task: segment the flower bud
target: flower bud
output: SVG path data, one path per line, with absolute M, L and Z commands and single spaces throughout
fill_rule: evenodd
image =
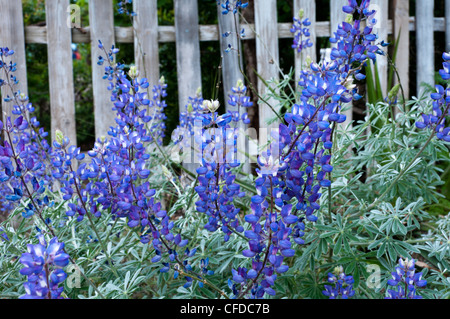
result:
M 338 266 L 334 268 L 333 273 L 337 276 L 339 276 L 342 272 L 343 274 L 344 270 L 342 266 Z
M 172 174 L 166 166 L 162 165 L 161 165 L 164 176 L 169 179 L 172 180 L 173 177 Z
M 244 84 L 242 80 L 240 79 L 238 79 L 236 86 L 241 92 L 244 88 Z
M 207 109 L 212 113 L 213 113 L 219 108 L 220 104 L 218 100 L 210 101 L 212 100 L 204 100 L 203 103 L 203 109 Z
M 64 141 L 64 135 L 62 131 L 58 130 L 56 130 L 55 133 L 55 139 L 58 144 L 63 145 Z
M 351 14 L 347 14 L 345 19 L 345 23 L 346 22 L 350 24 L 353 24 L 353 15 Z
M 312 62 L 313 64 L 313 62 L 312 58 L 308 55 L 306 58 L 305 63 L 307 65 L 311 65 Z
M 349 78 L 344 84 L 344 85 L 346 88 L 347 89 L 350 91 L 352 91 L 356 86 L 353 82 L 353 78 Z
M 200 87 L 199 86 L 196 92 L 196 96 L 199 97 L 201 96 L 202 92 L 202 88 Z
M 20 93 L 19 96 L 19 100 L 22 102 L 26 102 L 28 100 L 28 96 L 24 93 Z
M 219 108 L 220 104 L 218 100 L 214 100 L 213 102 L 212 100 L 210 111 L 213 112 L 214 112 Z
M 210 109 L 212 105 L 212 102 L 209 100 L 203 100 L 202 107 L 203 110 Z
M 393 100 L 397 97 L 400 87 L 400 84 L 397 84 L 389 91 L 388 95 L 388 99 L 392 101 Z
M 132 79 L 134 79 L 138 77 L 139 76 L 139 72 L 136 66 L 131 66 L 129 71 L 128 74 Z
M 302 19 L 303 19 L 304 15 L 304 9 L 303 8 L 299 10 L 299 18 Z

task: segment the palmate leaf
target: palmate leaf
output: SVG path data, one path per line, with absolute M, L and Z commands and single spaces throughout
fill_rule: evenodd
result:
M 397 260 L 398 254 L 393 244 L 388 242 L 387 247 L 388 254 L 391 260 Z
M 377 251 L 377 258 L 379 259 L 385 254 L 386 250 L 386 244 L 387 246 L 386 242 L 383 242 L 380 246 L 378 250 Z
M 313 254 L 319 243 L 317 240 L 312 242 L 307 245 L 305 250 L 303 250 L 301 257 L 295 259 L 294 266 L 292 267 L 296 270 L 300 271 L 304 271 L 307 265 L 310 260 L 310 258 L 314 258 Z
M 323 292 L 323 284 L 319 283 L 319 282 L 314 274 L 310 272 L 302 273 L 299 277 L 300 284 L 298 288 L 300 295 L 306 298 L 317 299 L 326 299 L 327 297 L 323 295 L 322 290 Z
M 314 255 L 315 259 L 319 259 L 322 255 L 327 253 L 328 249 L 328 245 L 329 241 L 332 241 L 328 238 L 319 238 L 317 247 Z
M 335 245 L 334 246 L 333 252 L 336 256 L 337 255 L 341 252 L 343 245 L 342 240 L 343 242 L 343 236 L 339 236 L 336 241 Z

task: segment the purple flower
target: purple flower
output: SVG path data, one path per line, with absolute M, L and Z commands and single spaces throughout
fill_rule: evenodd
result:
M 242 1 L 240 0 L 226 0 L 221 2 L 221 0 L 217 0 L 219 6 L 220 5 L 222 8 L 222 14 L 225 15 L 231 12 L 234 14 L 236 14 L 238 9 L 240 8 L 244 9 L 248 6 L 248 2 L 242 3 Z
M 328 285 L 324 286 L 325 290 L 322 293 L 330 299 L 349 299 L 355 295 L 355 291 L 353 290 L 353 286 L 354 280 L 352 276 L 348 276 L 344 273 L 342 265 L 335 268 L 333 273 L 328 273 L 328 282 L 334 284 L 334 286 Z
M 118 13 L 132 17 L 136 16 L 137 14 L 133 11 L 129 10 L 129 5 L 133 4 L 132 3 L 132 0 L 122 0 L 117 3 Z
M 66 273 L 61 269 L 69 264 L 69 256 L 64 251 L 64 243 L 59 242 L 56 237 L 52 238 L 48 244 L 45 240 L 43 235 L 38 236 L 39 243 L 35 245 L 28 244 L 27 249 L 28 252 L 21 255 L 20 262 L 25 266 L 20 270 L 20 274 L 28 276 L 28 281 L 24 283 L 26 294 L 20 297 L 22 299 L 62 299 L 61 294 L 64 288 L 59 286 L 67 277 Z
M 299 54 L 303 49 L 314 46 L 310 39 L 310 34 L 308 26 L 312 25 L 308 18 L 303 19 L 303 11 L 300 11 L 300 18 L 293 18 L 293 24 L 290 30 L 290 32 L 294 34 L 294 38 L 292 46 L 293 50 L 294 48 Z
M 423 297 L 417 294 L 417 288 L 422 288 L 427 285 L 427 281 L 422 278 L 422 273 L 415 273 L 415 259 L 404 259 L 400 258 L 397 266 L 392 274 L 392 279 L 388 280 L 388 285 L 398 289 L 388 289 L 388 296 L 384 299 L 420 299 Z
M 440 85 L 435 85 L 436 91 L 430 94 L 432 101 L 432 110 L 431 114 L 422 114 L 422 121 L 417 121 L 415 124 L 417 128 L 422 129 L 428 128 L 434 130 L 438 139 L 450 142 L 450 128 L 446 127 L 445 122 L 446 121 L 445 117 L 450 115 L 450 87 L 445 88 Z M 450 79 L 450 54 L 444 52 L 443 57 L 443 68 L 439 72 L 443 80 L 446 80 Z

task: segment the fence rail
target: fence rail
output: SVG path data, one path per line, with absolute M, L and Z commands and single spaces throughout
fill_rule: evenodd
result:
M 47 26 L 25 26 L 25 43 L 47 44 Z M 219 25 L 199 25 L 199 41 L 220 41 Z M 118 43 L 134 43 L 133 27 L 122 27 L 114 26 L 115 41 Z M 176 42 L 176 30 L 175 26 L 158 26 L 158 43 L 167 43 Z M 90 27 L 86 27 L 79 29 L 72 29 L 72 43 L 90 43 L 91 39 L 91 32 Z M 330 21 L 317 21 L 315 27 L 316 37 L 331 37 Z M 294 38 L 290 30 L 292 23 L 278 23 L 277 26 L 279 39 Z M 433 30 L 436 32 L 445 32 L 447 27 L 445 17 L 434 17 L 433 21 L 434 25 Z M 255 39 L 256 35 L 253 31 L 255 27 L 254 23 L 240 26 L 245 30 L 246 35 L 243 41 L 248 40 Z M 416 17 L 408 17 L 408 23 L 409 31 L 416 31 Z M 389 19 L 387 23 L 387 31 L 389 35 L 393 33 L 393 20 Z
M 175 26 L 157 26 L 157 0 L 134 0 L 134 8 L 139 14 L 134 23 L 134 27 L 114 27 L 112 0 L 89 0 L 90 26 L 82 28 L 68 28 L 67 23 L 70 14 L 67 10 L 70 4 L 70 0 L 46 0 L 47 26 L 23 26 L 22 1 L 0 0 L 0 46 L 7 46 L 15 50 L 15 59 L 18 66 L 17 76 L 21 81 L 18 89 L 27 94 L 25 52 L 25 43 L 35 43 L 46 44 L 49 50 L 49 77 L 52 133 L 58 128 L 75 141 L 75 128 L 73 94 L 73 81 L 67 80 L 72 73 L 72 61 L 61 56 L 67 56 L 71 43 L 90 43 L 95 46 L 99 39 L 108 46 L 114 43 L 135 43 L 135 60 L 150 80 L 150 84 L 156 84 L 159 74 L 158 43 L 175 42 L 177 47 L 177 62 L 179 101 L 180 110 L 184 106 L 188 95 L 193 95 L 201 82 L 199 41 L 221 41 L 223 30 L 229 26 L 218 10 L 219 25 L 198 25 L 198 17 L 197 0 L 174 0 L 175 18 Z M 397 66 L 403 86 L 407 91 L 409 79 L 409 31 L 416 31 L 417 43 L 432 43 L 434 31 L 445 32 L 450 39 L 450 8 L 446 10 L 447 17 L 431 17 L 434 1 L 426 0 L 416 0 L 416 17 L 409 17 L 409 0 L 372 0 L 371 3 L 381 10 L 379 17 L 381 21 L 380 36 L 393 34 L 395 38 L 400 34 L 401 44 L 398 50 L 399 61 Z M 257 71 L 267 77 L 275 77 L 279 76 L 276 66 L 278 62 L 278 39 L 292 38 L 291 23 L 276 23 L 276 0 L 255 0 L 255 24 L 247 24 L 240 20 L 240 28 L 245 29 L 246 36 L 242 41 L 256 38 L 257 48 Z M 93 67 L 93 85 L 96 138 L 105 133 L 113 121 L 109 111 L 109 95 L 102 79 L 101 68 Z M 341 8 L 348 0 L 331 0 L 330 5 L 331 21 L 318 21 L 311 26 L 312 41 L 320 37 L 330 37 L 337 25 L 342 19 Z M 434 69 L 420 67 L 424 65 L 433 65 L 433 46 L 417 45 L 417 56 L 421 56 L 417 82 L 427 81 L 430 85 L 434 75 Z M 235 69 L 235 63 L 223 63 L 224 89 L 226 94 L 241 75 Z M 293 0 L 295 12 L 300 8 L 305 8 L 305 15 L 310 17 L 314 22 L 317 9 L 313 0 Z M 386 88 L 387 74 L 387 64 L 381 56 L 378 69 L 381 73 L 382 88 Z M 264 123 L 270 112 L 262 103 L 260 107 L 260 124 Z M 12 104 L 2 101 L 3 112 L 11 113 Z M 2 96 L 12 95 L 5 86 L 2 90 Z M 98 53 L 93 50 L 91 62 L 95 63 Z M 300 56 L 296 54 L 296 68 L 298 73 Z M 392 19 L 388 19 L 388 5 L 391 5 Z M 140 51 L 137 39 L 141 39 L 143 52 Z M 259 92 L 264 93 L 263 85 L 259 82 Z M 311 55 L 315 56 L 315 45 L 311 50 Z M 447 7 L 450 7 L 450 0 L 446 0 Z M 267 63 L 272 59 L 275 63 Z

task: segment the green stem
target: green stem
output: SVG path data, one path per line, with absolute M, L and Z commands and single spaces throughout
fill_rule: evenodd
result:
M 395 64 L 392 60 L 388 54 L 386 54 L 386 56 L 390 65 L 391 65 L 397 77 L 398 84 L 400 85 L 400 89 L 402 94 L 402 102 L 404 110 L 406 110 L 406 102 L 405 95 L 403 87 L 401 83 L 401 79 L 397 68 Z
M 120 275 L 119 275 L 117 270 L 113 264 L 110 256 L 108 253 L 106 248 L 96 228 L 95 224 L 92 219 L 89 212 L 87 211 L 86 210 L 86 214 L 91 225 L 92 229 L 93 229 L 104 252 L 109 264 L 110 264 L 110 267 L 113 271 L 117 278 L 120 278 Z
M 361 286 L 363 285 L 359 285 L 359 289 L 369 298 L 367 299 L 374 299 L 372 295 L 366 290 Z
M 276 115 L 281 121 L 282 122 L 284 122 L 284 120 L 278 112 L 276 112 L 270 103 L 261 96 L 259 94 L 255 88 L 254 87 L 250 80 L 243 70 L 240 57 L 241 55 L 240 49 L 237 49 L 238 55 L 238 65 L 240 73 L 242 74 L 244 78 L 247 82 L 250 89 L 258 98 L 260 100 L 264 102 Z M 237 38 L 237 43 L 239 44 L 240 42 L 239 31 L 237 27 L 237 19 L 235 14 L 234 16 L 234 21 Z M 256 34 L 254 35 L 258 36 L 255 30 L 251 30 Z M 255 71 L 255 74 L 259 77 L 261 76 Z M 265 85 L 270 89 L 271 89 L 270 86 Z M 241 16 L 245 21 L 245 19 L 241 14 Z M 292 88 L 291 86 L 291 90 L 294 92 Z M 280 71 L 281 73 L 281 69 L 279 69 Z
M 86 213 L 85 215 L 87 216 L 90 224 L 104 252 L 110 266 L 117 278 L 121 278 L 120 277 L 117 271 L 117 270 L 113 264 L 111 258 L 108 253 L 105 245 L 104 244 L 93 221 L 89 211 L 87 208 L 82 196 L 81 192 L 76 179 L 76 174 L 73 169 L 71 164 L 69 168 L 74 177 L 74 184 L 79 198 Z M 64 153 L 67 155 L 66 151 L 64 149 Z
M 87 277 L 74 260 L 70 257 L 69 258 L 70 262 L 75 266 L 76 266 L 76 270 L 77 268 L 82 276 L 96 292 L 102 299 L 106 299 L 105 297 L 98 289 L 91 280 Z
M 105 237 L 108 238 L 111 236 L 111 235 L 119 219 L 120 218 L 116 217 L 114 222 L 107 236 Z
M 421 243 L 429 241 L 434 241 L 437 239 L 433 238 L 423 238 L 419 239 L 413 239 L 402 241 L 405 243 L 412 244 Z M 354 246 L 368 246 L 372 243 L 370 242 L 350 242 L 349 245 Z
M 187 276 L 208 286 L 225 298 L 228 299 L 230 298 L 225 294 L 225 292 L 207 280 L 203 278 L 203 279 L 197 277 L 192 275 L 191 273 L 187 273 L 180 269 L 178 270 L 182 275 Z
M 332 186 L 330 185 L 328 189 L 328 211 L 330 223 L 332 223 Z M 333 140 L 334 142 L 334 137 L 336 125 L 336 122 L 333 122 L 331 133 L 331 137 L 330 140 L 333 144 L 332 143 L 332 147 L 330 150 L 330 156 L 332 159 L 334 145 Z M 330 182 L 332 181 L 332 172 L 328 172 L 330 173 L 328 174 Z

